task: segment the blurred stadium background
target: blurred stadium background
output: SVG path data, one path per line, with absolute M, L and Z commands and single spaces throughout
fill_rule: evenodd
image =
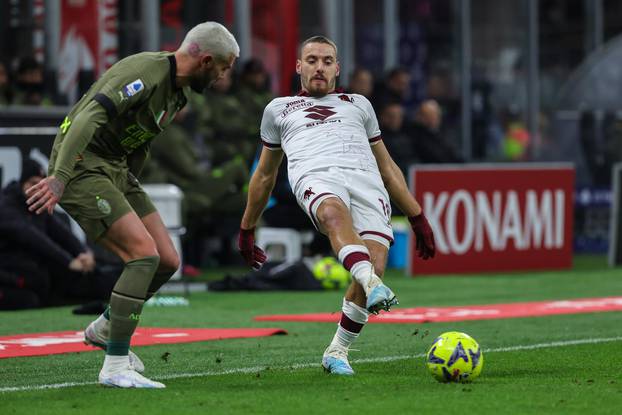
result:
M 144 50 L 175 49 L 189 27 L 208 19 L 224 23 L 235 33 L 242 50 L 231 84 L 223 86 L 194 105 L 177 136 L 185 134 L 193 148 L 188 150 L 208 172 L 236 156 L 234 148 L 223 148 L 217 142 L 235 137 L 243 162 L 252 168 L 261 108 L 271 96 L 295 93 L 298 87 L 294 69 L 297 43 L 318 32 L 333 38 L 340 47 L 341 86 L 348 88 L 356 71 L 367 70 L 373 78 L 374 91 L 370 93 L 379 116 L 398 135 L 396 147 L 414 146 L 412 159 L 400 160 L 403 165 L 459 160 L 469 163 L 494 162 L 570 162 L 575 171 L 573 252 L 606 253 L 610 244 L 612 166 L 622 158 L 622 126 L 620 122 L 618 86 L 622 84 L 619 62 L 622 57 L 622 4 L 614 0 L 544 0 L 540 1 L 450 0 L 304 0 L 227 0 L 213 1 L 185 0 L 139 1 L 3 0 L 0 4 L 0 159 L 3 186 L 19 175 L 21 158 L 29 156 L 46 160 L 56 128 L 69 107 L 105 69 L 122 57 Z M 434 154 L 417 156 L 417 130 L 407 128 L 418 121 L 417 108 L 428 99 L 440 105 L 441 119 L 437 134 L 456 154 L 446 159 Z M 185 257 L 197 267 L 235 262 L 226 241 L 207 241 Z M 213 225 L 196 218 L 219 211 L 209 200 L 201 200 L 205 215 L 190 206 L 184 206 L 184 226 L 220 235 Z M 390 75 L 397 69 L 404 69 L 403 77 L 397 76 L 399 109 L 396 121 L 392 122 Z M 258 72 L 265 75 L 256 82 L 265 86 L 245 94 L 239 86 Z M 182 178 L 154 174 L 143 182 L 184 184 Z M 241 200 L 222 190 L 233 206 Z M 240 209 L 227 208 L 233 222 Z M 156 150 L 155 162 L 167 163 Z
M 153 196 L 183 254 L 185 301 L 153 302 L 153 306 L 174 306 L 162 312 L 149 309 L 142 324 L 161 327 L 274 327 L 276 323 L 250 320 L 258 314 L 312 313 L 337 310 L 343 293 L 329 290 L 315 293 L 212 293 L 188 293 L 193 283 L 220 280 L 230 273 L 247 274 L 234 245 L 246 194 L 244 190 L 257 155 L 259 124 L 264 106 L 273 96 L 295 94 L 300 87 L 294 71 L 298 43 L 315 34 L 325 34 L 338 43 L 341 66 L 340 86 L 369 96 L 378 115 L 385 140 L 435 227 L 439 256 L 426 264 L 409 254 L 413 246 L 405 218 L 394 217 L 395 239 L 387 274 L 404 307 L 430 307 L 576 299 L 617 295 L 620 290 L 619 269 L 607 268 L 622 263 L 619 217 L 621 170 L 616 164 L 622 161 L 622 1 L 605 0 L 0 0 L 0 181 L 3 187 L 20 177 L 23 159 L 31 158 L 46 166 L 53 138 L 70 107 L 103 71 L 121 58 L 145 50 L 175 50 L 189 28 L 207 19 L 221 22 L 233 31 L 242 50 L 231 76 L 201 96 L 196 95 L 173 125 L 153 142 L 152 159 L 141 181 Z M 91 353 L 0 360 L 0 397 L 9 409 L 40 413 L 102 412 L 112 405 L 140 406 L 155 412 L 199 409 L 208 403 L 215 413 L 292 413 L 306 399 L 327 413 L 360 410 L 356 398 L 344 403 L 343 397 L 369 393 L 371 381 L 385 394 L 365 403 L 368 409 L 438 410 L 439 402 L 460 402 L 461 410 L 480 413 L 609 413 L 620 407 L 619 311 L 597 314 L 419 324 L 371 325 L 358 344 L 362 351 L 355 363 L 365 382 L 326 381 L 318 369 L 322 349 L 334 330 L 333 324 L 278 322 L 293 335 L 264 340 L 244 339 L 171 346 L 159 345 L 139 349 L 156 377 L 177 390 L 164 401 L 133 394 L 125 403 L 91 390 L 102 355 Z M 439 389 L 420 363 L 434 335 L 453 329 L 472 334 L 489 354 L 478 386 Z M 271 246 L 272 259 L 295 259 L 326 251 L 326 241 L 313 237 L 311 224 L 293 199 L 284 176 L 280 178 L 257 237 Z M 93 316 L 70 315 L 70 309 L 60 307 L 41 311 L 1 312 L 0 335 L 84 328 Z M 251 289 L 252 280 L 224 278 L 219 289 Z M 114 259 L 96 249 L 96 260 L 114 272 Z M 284 289 L 298 286 L 285 276 Z M 442 278 L 424 278 L 433 274 L 453 274 Z

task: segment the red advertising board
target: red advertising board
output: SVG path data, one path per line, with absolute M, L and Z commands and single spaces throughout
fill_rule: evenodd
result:
M 59 91 L 70 95 L 70 100 L 74 101 L 79 97 L 71 95 L 76 93 L 79 74 L 80 70 L 93 70 L 97 78 L 117 61 L 117 46 L 118 0 L 61 0 L 60 5 L 61 24 L 60 28 L 59 69 Z
M 574 168 L 569 164 L 505 164 L 431 166 L 413 167 L 410 172 L 411 190 L 421 205 L 434 231 L 436 247 L 436 258 L 425 262 L 416 256 L 414 235 L 410 234 L 408 269 L 411 274 L 436 274 L 569 268 L 572 264 Z

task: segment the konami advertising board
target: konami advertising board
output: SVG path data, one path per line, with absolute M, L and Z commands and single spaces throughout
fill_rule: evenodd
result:
M 436 258 L 425 262 L 416 256 L 414 234 L 410 233 L 408 268 L 409 274 L 435 274 L 570 268 L 572 264 L 573 196 L 575 173 L 573 165 L 564 163 L 538 164 L 491 164 L 414 166 L 409 173 L 411 190 L 421 205 L 434 231 L 436 247 Z

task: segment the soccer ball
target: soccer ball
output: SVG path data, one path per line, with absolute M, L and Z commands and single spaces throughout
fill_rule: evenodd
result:
M 323 288 L 328 289 L 343 289 L 350 283 L 350 273 L 333 257 L 325 257 L 314 264 L 313 271 L 315 278 L 321 282 Z
M 471 381 L 478 377 L 483 367 L 484 359 L 482 352 L 477 342 L 467 334 L 459 332 L 446 332 L 437 337 L 434 341 L 427 355 L 427 367 L 431 374 L 440 382 L 459 382 L 463 383 Z

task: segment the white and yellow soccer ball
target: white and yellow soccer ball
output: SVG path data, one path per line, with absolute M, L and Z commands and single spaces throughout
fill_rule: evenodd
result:
M 324 289 L 344 289 L 350 282 L 350 274 L 336 258 L 328 256 L 321 259 L 314 264 L 313 273 L 315 277 L 322 285 Z
M 458 382 L 462 383 L 471 382 L 480 375 L 483 366 L 484 360 L 483 354 L 477 341 L 468 335 L 464 333 L 454 331 L 443 333 L 435 339 L 427 354 L 427 368 L 437 381 L 442 382 Z

